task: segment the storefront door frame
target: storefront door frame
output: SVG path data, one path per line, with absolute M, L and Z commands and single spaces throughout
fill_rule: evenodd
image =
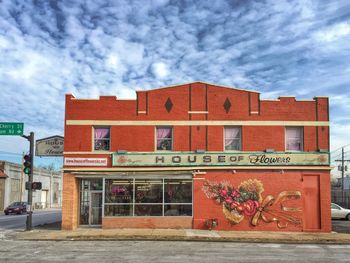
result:
M 88 179 L 83 178 L 81 179 L 80 180 L 80 195 L 79 208 L 80 218 L 82 212 L 81 205 L 82 207 L 82 202 L 81 198 L 83 192 L 87 192 L 88 199 L 87 204 L 88 202 L 88 212 L 87 217 L 88 217 L 86 225 L 80 222 L 81 227 L 82 226 L 101 226 L 102 224 L 103 204 L 103 193 L 104 189 L 100 190 L 91 190 L 90 187 L 91 189 L 90 185 L 88 190 L 82 189 L 81 184 L 82 180 L 91 181 Z M 102 222 L 97 224 L 93 222 L 93 203 L 92 196 L 97 194 L 101 195 L 99 199 L 101 200 L 98 207 L 100 211 L 99 213 L 100 213 L 97 220 Z M 91 178 L 91 180 L 98 179 L 103 179 L 101 178 Z M 103 185 L 104 184 L 104 180 L 102 180 Z

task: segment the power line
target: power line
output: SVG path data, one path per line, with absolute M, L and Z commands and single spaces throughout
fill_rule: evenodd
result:
M 335 153 L 334 152 L 342 149 L 343 148 L 344 148 L 348 146 L 350 146 L 350 144 L 349 144 L 342 146 L 338 148 L 337 149 L 332 151 L 331 153 Z
M 2 151 L 0 149 L 0 154 L 4 154 L 13 155 L 21 156 L 24 154 L 22 153 L 17 153 Z

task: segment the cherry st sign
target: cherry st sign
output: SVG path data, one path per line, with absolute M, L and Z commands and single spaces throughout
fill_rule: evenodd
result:
M 10 135 L 19 136 L 23 135 L 24 123 L 10 122 L 0 122 L 0 135 Z

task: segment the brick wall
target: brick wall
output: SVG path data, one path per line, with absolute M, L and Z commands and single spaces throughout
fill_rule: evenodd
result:
M 114 96 L 103 96 L 95 100 L 84 100 L 76 99 L 71 95 L 66 95 L 66 120 L 133 120 L 141 121 L 182 120 L 223 121 L 227 120 L 238 121 L 328 121 L 328 98 L 318 97 L 309 101 L 298 101 L 293 97 L 281 97 L 276 100 L 260 100 L 259 93 L 217 86 L 199 82 L 190 84 L 152 90 L 137 92 L 137 100 L 119 100 Z M 198 149 L 204 149 L 208 151 L 223 151 L 223 126 L 207 125 L 197 126 L 174 126 L 174 151 L 192 151 Z M 111 151 L 121 150 L 146 152 L 155 150 L 155 126 L 118 126 L 111 126 Z M 285 149 L 284 126 L 242 126 L 242 145 L 244 151 L 262 151 L 271 148 L 281 152 Z M 93 125 L 65 125 L 65 152 L 92 151 Z M 304 126 L 304 145 L 305 151 L 316 151 L 320 149 L 329 149 L 329 126 Z M 168 112 L 164 104 L 169 98 L 173 104 L 172 109 Z M 226 100 L 230 101 L 231 106 L 228 111 L 223 107 Z
M 79 196 L 79 190 L 78 181 L 73 175 L 68 173 L 64 173 L 63 180 L 62 203 L 62 230 L 73 230 L 77 228 L 78 224 L 78 218 Z
M 162 228 L 183 229 L 192 229 L 192 217 L 105 217 L 102 221 L 102 227 L 106 229 L 111 228 Z

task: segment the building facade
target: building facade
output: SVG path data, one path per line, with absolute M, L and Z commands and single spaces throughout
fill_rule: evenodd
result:
M 328 97 L 319 97 L 306 101 L 298 101 L 293 97 L 280 97 L 275 100 L 261 100 L 258 92 L 231 88 L 200 82 L 186 84 L 145 91 L 138 91 L 136 100 L 120 100 L 113 96 L 101 96 L 97 99 L 78 99 L 71 95 L 66 95 L 62 229 L 73 229 L 82 225 L 99 225 L 103 228 L 184 228 L 230 230 L 283 231 L 312 231 L 331 232 L 330 205 L 329 124 Z
M 0 211 L 2 211 L 10 204 L 14 202 L 22 201 L 26 202 L 28 199 L 28 192 L 25 188 L 25 182 L 28 181 L 28 176 L 24 174 L 22 165 L 5 161 L 0 161 Z M 38 168 L 34 168 L 33 175 L 33 182 L 42 182 L 42 190 L 37 190 L 33 192 L 33 209 L 55 208 L 61 207 L 62 177 L 62 172 L 50 171 L 46 169 Z

